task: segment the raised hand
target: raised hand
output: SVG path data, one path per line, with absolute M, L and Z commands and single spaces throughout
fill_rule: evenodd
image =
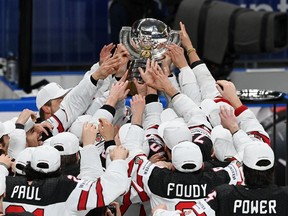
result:
M 163 91 L 169 96 L 171 97 L 178 92 L 177 91 L 176 89 L 175 89 L 165 73 L 155 60 L 150 61 L 148 58 L 146 65 L 146 68 L 145 73 L 142 68 L 139 67 L 138 69 L 145 83 L 153 88 L 158 90 Z
M 18 120 L 17 118 L 16 123 L 22 124 L 25 125 L 25 124 L 31 116 L 32 121 L 35 122 L 37 117 L 37 114 L 33 111 L 28 109 L 24 109 L 20 114 L 18 117 Z
M 170 67 L 172 62 L 172 60 L 168 53 L 166 52 L 164 55 L 164 60 L 163 58 L 161 62 L 162 64 L 162 70 L 164 71 L 167 76 L 169 76 L 171 73 Z
M 106 119 L 100 118 L 99 120 L 98 129 L 101 135 L 104 139 L 106 141 L 114 140 L 115 133 L 114 129 L 115 129 L 114 125 L 109 121 Z
M 12 159 L 9 155 L 1 154 L 0 157 L 0 164 L 2 164 L 8 169 L 11 167 L 13 162 L 12 163 Z
M 142 125 L 142 121 L 143 115 L 145 108 L 145 97 L 144 97 L 140 95 L 136 94 L 137 95 L 134 95 L 130 101 L 131 106 L 132 116 L 131 123 L 134 124 Z
M 88 123 L 89 122 L 85 122 L 83 125 L 82 138 L 83 143 L 83 147 L 91 144 L 94 144 L 98 130 L 96 126 L 96 125 Z
M 111 57 L 112 55 L 111 53 L 112 49 L 116 46 L 112 43 L 111 43 L 107 45 L 104 45 L 100 52 L 100 56 L 99 65 L 101 65 L 106 59 Z
M 121 145 L 117 146 L 116 144 L 116 147 L 109 151 L 110 156 L 111 160 L 111 161 L 119 159 L 125 160 L 128 156 L 129 155 L 129 151 Z
M 168 52 L 167 52 L 175 66 L 178 68 L 182 68 L 186 66 L 188 66 L 188 64 L 185 57 L 184 53 L 184 49 L 181 47 L 175 44 L 172 44 L 167 46 Z
M 147 94 L 147 85 L 144 81 L 144 83 L 139 83 L 135 77 L 133 80 L 133 82 L 136 87 L 138 94 L 142 96 L 146 96 Z
M 193 48 L 193 46 L 189 36 L 186 30 L 185 26 L 182 22 L 178 23 L 180 24 L 180 38 L 182 46 L 184 47 L 186 51 L 191 48 Z
M 122 77 L 126 71 L 127 69 L 127 65 L 130 59 L 131 58 L 129 53 L 124 45 L 120 43 L 119 45 L 118 43 L 116 50 L 115 49 L 114 55 L 118 55 L 120 58 L 120 60 L 121 64 L 120 64 L 118 69 L 115 74 L 116 77 Z
M 225 106 L 220 106 L 220 112 L 219 114 L 221 119 L 221 123 L 223 127 L 229 130 L 231 134 L 233 134 L 239 130 L 239 126 L 235 115 L 234 113 L 234 109 L 232 108 L 225 108 Z
M 128 84 L 128 80 L 127 80 L 124 82 L 120 81 L 112 84 L 112 86 L 110 90 L 109 97 L 117 98 L 117 102 L 126 98 L 128 93 L 129 93 L 129 89 L 127 89 Z
M 97 80 L 101 79 L 103 80 L 110 75 L 116 73 L 116 72 L 121 64 L 120 57 L 119 55 L 115 55 L 111 57 L 106 57 L 100 66 L 92 75 L 93 79 Z
M 218 80 L 216 83 L 216 87 L 218 91 L 219 91 L 223 98 L 224 98 L 230 102 L 234 109 L 238 108 L 238 107 L 242 106 L 242 103 L 238 96 L 236 92 L 236 88 L 234 84 L 232 82 L 225 80 Z

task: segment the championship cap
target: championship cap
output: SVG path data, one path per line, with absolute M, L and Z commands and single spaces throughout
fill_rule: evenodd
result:
M 177 120 L 183 122 L 184 122 L 184 119 L 179 117 L 175 111 L 171 108 L 167 108 L 163 110 L 160 115 L 161 121 L 161 123 L 168 121 Z
M 158 130 L 159 135 L 164 141 L 167 146 L 170 150 L 176 145 L 181 142 L 186 141 L 191 141 L 192 137 L 191 133 L 186 123 L 177 120 L 173 120 L 171 121 L 167 121 L 159 125 Z
M 264 171 L 269 169 L 273 167 L 274 165 L 274 159 L 275 161 L 274 153 L 270 146 L 267 145 L 269 144 L 263 143 L 254 143 L 256 144 L 251 144 L 246 146 L 244 150 L 243 161 L 244 164 L 248 167 L 255 170 Z
M 55 148 L 59 151 L 60 155 L 71 155 L 77 153 L 79 150 L 79 139 L 73 134 L 69 132 L 63 132 L 61 133 L 56 134 L 58 135 L 53 136 L 50 142 L 50 145 Z
M 28 147 L 19 153 L 15 160 L 15 169 L 16 173 L 20 174 L 21 175 L 26 175 L 24 169 L 29 161 L 31 161 L 33 151 L 34 151 L 36 147 Z
M 218 160 L 224 162 L 226 159 L 235 157 L 237 154 L 237 152 L 233 144 L 233 141 L 232 136 L 229 130 L 225 129 L 222 125 L 217 125 L 219 126 L 214 127 L 211 132 L 211 138 L 215 155 Z
M 42 146 L 36 147 L 32 154 L 31 159 L 31 166 L 34 170 L 39 172 L 46 173 L 53 172 L 59 169 L 61 164 L 60 155 L 59 151 L 51 146 L 45 145 L 46 146 Z
M 125 139 L 128 133 L 129 129 L 131 125 L 131 123 L 127 123 L 123 125 L 120 127 L 118 134 L 119 132 L 119 138 L 121 143 L 123 144 L 125 141 Z
M 74 121 L 69 129 L 69 132 L 73 133 L 78 138 L 81 143 L 82 143 L 82 136 L 83 126 L 85 122 L 89 122 L 92 117 L 92 115 L 82 115 L 80 116 Z
M 180 143 L 173 147 L 172 152 L 172 163 L 177 170 L 183 172 L 193 172 L 199 170 L 202 166 L 203 161 L 203 157 L 200 149 L 197 145 L 193 143 L 188 141 L 185 141 Z
M 220 113 L 220 108 L 219 104 L 218 104 L 211 99 L 204 99 L 201 103 L 201 108 L 205 114 L 208 118 L 212 126 L 214 127 L 218 125 L 221 125 L 221 121 L 219 113 Z
M 4 122 L 2 122 L 4 123 L 0 122 L 0 138 L 4 135 L 6 135 L 12 132 L 15 128 L 15 123 L 13 121 L 9 120 Z
M 36 99 L 36 105 L 38 109 L 38 110 L 49 101 L 63 96 L 68 93 L 71 89 L 64 89 L 58 84 L 54 82 L 51 82 L 43 87 L 37 94 Z

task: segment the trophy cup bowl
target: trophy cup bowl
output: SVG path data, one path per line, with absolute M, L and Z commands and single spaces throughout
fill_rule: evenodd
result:
M 134 77 L 139 83 L 143 83 L 138 67 L 142 67 L 145 72 L 145 68 L 147 59 L 155 59 L 160 65 L 163 58 L 164 58 L 164 54 L 167 50 L 166 45 L 173 43 L 180 45 L 180 40 L 179 31 L 172 30 L 163 22 L 159 20 L 151 18 L 147 18 L 138 20 L 133 23 L 132 27 L 123 26 L 121 30 L 119 36 L 120 41 L 126 48 L 132 57 L 132 61 L 129 68 L 128 73 L 129 86 L 130 90 L 130 94 L 133 95 L 137 93 L 137 91 L 133 81 Z

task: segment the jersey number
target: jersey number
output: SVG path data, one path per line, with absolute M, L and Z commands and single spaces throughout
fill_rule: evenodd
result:
M 185 215 L 184 211 L 185 213 L 187 210 L 188 215 L 190 211 L 191 213 L 191 211 L 198 216 L 207 216 L 206 213 L 203 213 L 199 214 L 191 209 L 193 208 L 192 207 L 197 203 L 193 201 L 181 201 L 180 203 L 179 201 L 177 205 L 175 205 L 175 210 L 180 210 Z
M 206 136 L 202 134 L 198 135 L 199 134 L 195 134 L 193 137 L 193 143 L 203 144 L 204 142 L 203 138 L 207 137 Z
M 6 210 L 6 214 L 9 213 L 20 213 L 25 212 L 27 211 L 23 208 L 25 207 L 15 205 L 11 205 L 7 207 Z M 44 216 L 44 209 L 38 208 L 36 209 L 32 212 L 35 216 Z

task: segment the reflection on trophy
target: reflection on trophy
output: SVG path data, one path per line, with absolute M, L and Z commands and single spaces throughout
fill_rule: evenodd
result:
M 131 27 L 123 26 L 120 32 L 120 41 L 126 48 L 132 57 L 134 59 L 130 65 L 128 75 L 130 94 L 133 95 L 137 93 L 136 87 L 132 81 L 135 77 L 139 83 L 143 83 L 138 67 L 145 69 L 147 59 L 156 59 L 161 65 L 161 61 L 164 57 L 164 53 L 166 52 L 166 45 L 173 43 L 180 45 L 180 39 L 179 32 L 171 29 L 166 24 L 159 20 L 151 18 L 146 18 L 135 21 Z

